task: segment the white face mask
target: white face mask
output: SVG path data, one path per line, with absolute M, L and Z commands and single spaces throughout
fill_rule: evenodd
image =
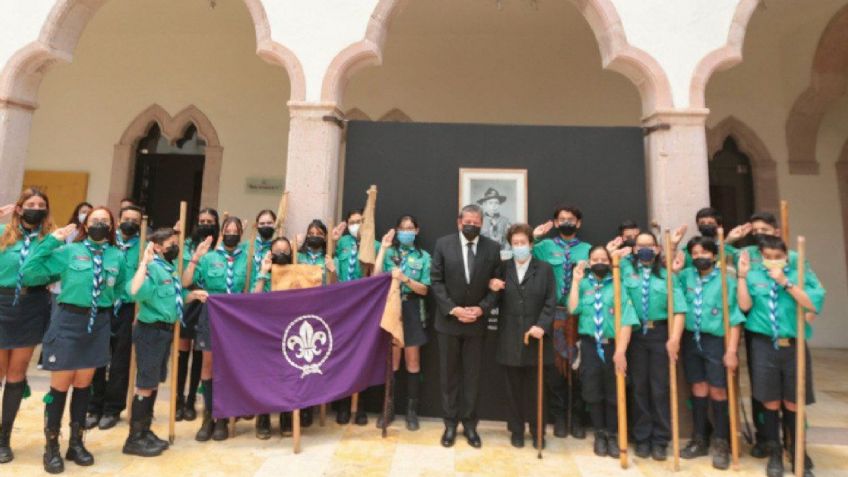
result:
M 84 224 L 87 217 L 87 214 L 85 213 L 79 213 L 78 216 L 78 220 L 80 224 Z
M 520 262 L 523 262 L 530 258 L 531 251 L 529 246 L 517 246 L 512 248 L 513 257 Z
M 354 238 L 358 237 L 361 224 L 352 224 L 348 226 L 348 229 L 350 233 Z

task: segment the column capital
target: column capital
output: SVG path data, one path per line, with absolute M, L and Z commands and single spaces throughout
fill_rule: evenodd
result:
M 682 125 L 705 126 L 707 117 L 710 111 L 708 108 L 687 108 L 685 109 L 657 109 L 649 113 L 642 117 L 641 122 L 643 126 L 650 126 L 662 123 Z
M 38 107 L 36 103 L 28 101 L 22 100 L 18 100 L 10 98 L 0 97 L 0 108 L 12 108 L 30 112 L 34 112 Z
M 296 101 L 288 101 L 287 105 L 289 109 L 291 117 L 314 117 L 329 114 L 333 114 L 340 118 L 344 118 L 344 114 L 336 102 L 318 102 Z

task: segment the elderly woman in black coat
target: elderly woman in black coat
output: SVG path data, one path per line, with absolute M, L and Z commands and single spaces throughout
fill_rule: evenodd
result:
M 534 447 L 538 447 L 536 428 L 536 373 L 539 342 L 543 347 L 543 359 L 546 367 L 554 364 L 553 350 L 549 335 L 553 320 L 556 303 L 556 291 L 553 271 L 549 263 L 532 258 L 532 229 L 527 224 L 515 224 L 508 229 L 507 240 L 512 247 L 513 259 L 503 262 L 499 280 L 494 278 L 489 286 L 500 294 L 496 361 L 504 367 L 506 378 L 509 415 L 508 422 L 512 445 L 519 448 L 524 446 L 525 422 L 529 425 Z M 532 337 L 528 345 L 523 344 L 526 332 Z

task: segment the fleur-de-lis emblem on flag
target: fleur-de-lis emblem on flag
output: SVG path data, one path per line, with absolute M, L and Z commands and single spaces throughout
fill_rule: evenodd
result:
M 285 358 L 288 363 L 302 372 L 301 378 L 311 374 L 322 374 L 321 367 L 331 354 L 333 347 L 333 338 L 331 330 L 327 324 L 321 317 L 314 315 L 305 315 L 293 320 L 287 327 L 283 336 L 282 349 Z
M 311 363 L 315 357 L 321 355 L 321 350 L 318 345 L 326 345 L 327 341 L 327 335 L 322 331 L 316 331 L 308 321 L 303 321 L 296 336 L 288 337 L 287 344 L 288 349 L 296 352 L 295 356 L 309 363 Z

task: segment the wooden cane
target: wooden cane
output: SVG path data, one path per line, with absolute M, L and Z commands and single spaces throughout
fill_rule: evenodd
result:
M 172 349 L 171 354 L 170 404 L 169 425 L 169 441 L 172 445 L 175 440 L 175 427 L 177 407 L 177 397 L 178 393 L 177 384 L 177 376 L 180 335 L 180 324 L 179 322 L 174 325 Z M 185 239 L 187 208 L 187 201 L 180 201 L 179 224 L 179 252 L 177 260 L 177 280 L 181 280 L 183 274 Z
M 542 447 L 544 426 L 543 419 L 543 338 L 538 339 L 538 361 L 537 384 L 537 438 L 536 440 L 538 447 L 537 459 L 542 459 Z M 529 346 L 530 335 L 529 331 L 524 334 L 523 340 L 525 346 Z
M 673 463 L 673 470 L 678 471 L 680 467 L 679 420 L 678 403 L 677 374 L 677 361 L 669 359 L 670 398 L 672 433 Z M 670 230 L 666 229 L 664 233 L 664 237 L 667 296 L 667 326 L 670 334 L 675 328 L 673 283 L 672 260 L 672 251 Z
M 781 237 L 785 244 L 789 247 L 789 234 L 790 230 L 789 225 L 789 206 L 787 200 L 780 200 L 780 225 Z
M 276 223 L 275 224 L 275 233 L 277 237 L 283 237 L 285 232 L 284 226 L 287 217 L 288 203 L 288 190 L 282 194 L 278 207 Z
M 727 381 L 729 412 L 730 437 L 732 464 L 734 470 L 739 470 L 739 447 L 738 424 L 738 416 L 737 412 L 738 402 L 735 375 L 734 371 L 728 368 L 727 371 Z M 718 228 L 719 250 L 719 261 L 721 282 L 722 306 L 725 350 L 730 346 L 730 339 L 731 329 L 729 305 L 727 277 L 727 266 L 724 247 L 725 243 L 724 232 L 723 228 Z
M 804 475 L 805 460 L 806 406 L 806 311 L 801 304 L 796 304 L 796 349 L 797 353 L 796 360 L 797 371 L 796 392 L 796 412 L 795 459 L 795 476 L 800 477 Z M 805 286 L 805 271 L 806 267 L 805 256 L 805 239 L 802 235 L 797 240 L 797 262 L 798 288 L 803 291 Z
M 129 371 L 129 377 L 128 390 L 126 402 L 126 409 L 130 411 L 135 392 L 136 374 L 136 349 L 131 338 L 131 351 Z M 143 259 L 146 247 L 146 243 L 148 216 L 144 215 L 142 218 L 139 243 L 139 264 Z M 131 326 L 131 336 L 132 330 L 136 321 L 135 317 L 138 315 L 140 306 L 136 301 L 134 308 L 133 326 Z
M 628 465 L 628 436 L 627 415 L 626 392 L 625 373 L 616 372 L 617 413 L 618 415 L 618 438 L 620 453 L 620 464 L 623 469 L 627 469 Z M 614 322 L 616 341 L 616 347 L 620 346 L 621 341 L 622 299 L 620 261 L 620 256 L 613 255 L 612 265 L 614 294 Z
M 293 452 L 298 455 L 301 451 L 301 433 L 300 412 L 299 408 L 292 411 L 292 425 L 293 447 Z

